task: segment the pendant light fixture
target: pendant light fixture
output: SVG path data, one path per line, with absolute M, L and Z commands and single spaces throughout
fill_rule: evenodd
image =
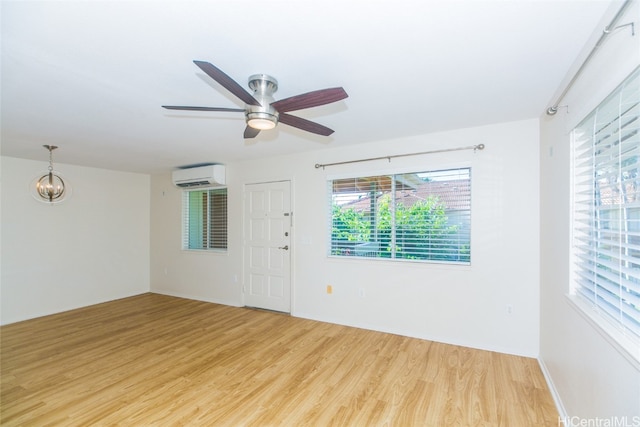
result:
M 59 147 L 51 145 L 44 145 L 43 147 L 49 151 L 49 163 L 48 172 L 34 179 L 31 186 L 32 190 L 32 194 L 36 200 L 47 203 L 52 204 L 61 202 L 70 196 L 70 188 L 59 174 L 53 170 L 52 152 Z

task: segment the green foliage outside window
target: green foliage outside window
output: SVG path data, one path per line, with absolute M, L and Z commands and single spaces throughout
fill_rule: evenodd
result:
M 430 260 L 470 262 L 469 242 L 460 240 L 458 234 L 459 226 L 450 224 L 445 209 L 445 205 L 435 196 L 431 196 L 412 205 L 397 204 L 394 211 L 390 192 L 377 197 L 377 209 L 372 212 L 332 204 L 332 255 L 357 256 L 357 244 L 377 242 L 373 256 L 381 258 L 395 258 L 417 260 Z M 395 231 L 395 245 L 392 239 Z

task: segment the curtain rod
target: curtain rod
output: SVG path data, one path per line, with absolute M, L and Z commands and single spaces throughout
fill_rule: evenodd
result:
M 584 69 L 604 40 L 611 32 L 619 28 L 630 26 L 631 28 L 631 35 L 635 36 L 635 25 L 633 21 L 629 23 L 615 27 L 616 23 L 622 16 L 628 7 L 634 0 L 626 0 L 611 21 L 609 25 L 604 28 L 602 33 L 592 49 L 557 99 L 555 103 L 546 110 L 546 115 L 554 115 L 558 112 L 559 105 L 578 78 Z
M 405 157 L 412 156 L 445 152 L 467 150 L 483 150 L 486 146 L 483 144 L 477 144 L 477 145 L 455 148 L 444 149 L 420 152 L 377 157 L 354 160 L 322 164 L 315 164 L 315 169 L 331 166 L 341 165 L 348 164 L 379 160 L 387 159 L 389 162 L 393 158 Z

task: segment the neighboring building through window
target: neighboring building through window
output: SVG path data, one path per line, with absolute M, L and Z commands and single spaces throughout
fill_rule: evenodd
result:
M 600 318 L 605 319 L 637 343 L 640 338 L 640 69 L 638 69 L 573 130 L 572 135 L 573 153 L 572 184 L 572 293 L 586 301 Z
M 222 188 L 211 189 L 183 190 L 183 231 L 182 248 L 197 250 L 227 250 L 227 188 Z
M 331 222 L 330 227 L 330 255 L 334 256 L 463 263 L 470 264 L 471 181 L 469 168 L 456 169 L 329 180 Z

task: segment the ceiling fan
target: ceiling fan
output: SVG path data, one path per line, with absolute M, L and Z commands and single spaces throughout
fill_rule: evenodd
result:
M 248 85 L 254 94 L 249 93 L 230 77 L 218 68 L 207 62 L 195 60 L 194 63 L 209 76 L 246 104 L 244 109 L 236 108 L 184 106 L 172 106 L 162 105 L 163 108 L 174 110 L 209 111 L 238 112 L 244 112 L 247 125 L 244 132 L 244 139 L 256 137 L 261 130 L 273 129 L 280 122 L 300 129 L 309 132 L 325 136 L 331 135 L 334 131 L 326 126 L 295 116 L 288 114 L 288 112 L 329 104 L 347 98 L 348 94 L 340 87 L 318 90 L 275 101 L 273 95 L 277 90 L 278 84 L 276 79 L 265 74 L 250 75 Z

